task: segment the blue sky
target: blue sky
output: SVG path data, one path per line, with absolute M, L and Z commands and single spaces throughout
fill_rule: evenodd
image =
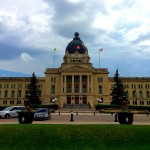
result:
M 75 32 L 79 32 L 81 40 L 83 40 L 87 47 L 91 60 L 91 62 L 95 68 L 99 68 L 99 48 L 104 48 L 100 55 L 100 68 L 109 68 L 109 76 L 114 76 L 116 69 L 119 69 L 120 76 L 129 77 L 150 77 L 150 69 L 149 65 L 150 59 L 150 0 L 80 0 L 24 0 L 0 0 L 0 76 L 12 76 L 17 72 L 21 72 L 20 76 L 27 74 L 32 74 L 32 72 L 39 76 L 44 76 L 45 69 L 53 67 L 53 49 L 56 48 L 56 56 L 55 67 L 59 67 L 63 61 L 63 58 L 67 44 L 72 40 Z

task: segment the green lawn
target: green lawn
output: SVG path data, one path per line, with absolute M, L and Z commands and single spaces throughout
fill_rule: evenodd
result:
M 57 150 L 150 150 L 150 126 L 127 125 L 51 125 L 47 124 L 39 125 L 34 124 L 28 125 L 19 124 L 17 125 L 0 125 L 0 150 Z

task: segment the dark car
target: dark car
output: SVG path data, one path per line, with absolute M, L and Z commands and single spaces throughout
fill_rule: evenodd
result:
M 37 110 L 34 114 L 34 120 L 48 120 L 52 117 L 51 116 L 50 112 L 48 108 L 41 108 L 37 109 Z

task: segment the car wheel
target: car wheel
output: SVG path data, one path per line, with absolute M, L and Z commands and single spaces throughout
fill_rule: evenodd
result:
M 5 117 L 6 119 L 10 118 L 10 114 L 6 114 Z

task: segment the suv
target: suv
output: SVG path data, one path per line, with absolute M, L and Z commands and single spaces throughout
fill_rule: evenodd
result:
M 25 110 L 25 106 L 11 106 L 4 109 L 5 110 L 0 111 L 0 118 L 7 118 L 14 117 L 18 117 L 18 112 L 22 110 Z

